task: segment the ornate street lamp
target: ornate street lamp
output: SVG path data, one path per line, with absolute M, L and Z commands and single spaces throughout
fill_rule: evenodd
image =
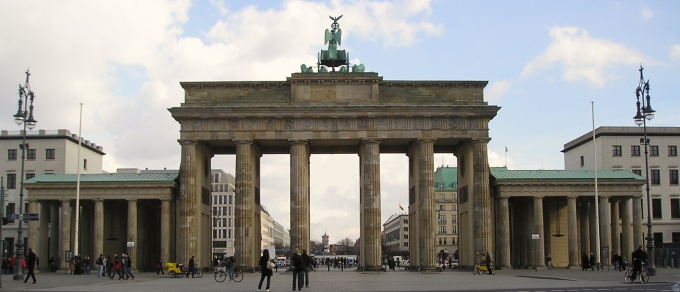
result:
M 640 79 L 638 87 L 636 89 L 636 93 L 637 103 L 636 101 L 637 111 L 634 120 L 636 125 L 643 127 L 644 138 L 640 140 L 641 144 L 644 144 L 645 164 L 646 195 L 647 209 L 647 253 L 648 257 L 647 264 L 647 269 L 650 276 L 656 276 L 656 269 L 654 261 L 654 238 L 652 230 L 650 194 L 649 168 L 648 157 L 648 146 L 650 141 L 647 137 L 647 132 L 646 121 L 653 118 L 655 112 L 650 105 L 649 84 L 649 80 L 644 80 L 643 73 L 643 67 L 640 65 Z
M 30 74 L 28 70 L 26 72 L 26 80 L 24 85 L 19 85 L 19 92 L 18 109 L 17 113 L 13 116 L 17 125 L 23 125 L 21 151 L 21 165 L 19 197 L 19 213 L 17 234 L 18 238 L 16 244 L 16 249 L 15 256 L 16 262 L 15 267 L 14 280 L 23 280 L 22 262 L 23 254 L 23 217 L 23 190 L 24 180 L 25 154 L 30 145 L 26 143 L 26 129 L 32 130 L 37 122 L 33 116 L 33 108 L 34 92 L 30 89 L 29 80 Z

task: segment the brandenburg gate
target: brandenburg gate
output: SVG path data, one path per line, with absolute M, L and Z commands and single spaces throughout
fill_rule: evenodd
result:
M 436 269 L 437 253 L 435 246 L 436 220 L 434 182 L 434 153 L 450 153 L 456 156 L 459 169 L 458 186 L 466 192 L 460 195 L 460 238 L 461 253 L 493 251 L 494 247 L 487 149 L 489 138 L 489 122 L 497 113 L 500 107 L 488 105 L 482 97 L 487 81 L 387 81 L 374 72 L 363 72 L 363 65 L 350 66 L 345 52 L 337 49 L 341 32 L 336 24 L 339 17 L 334 19 L 333 30 L 325 32 L 329 50 L 320 51 L 317 73 L 303 64 L 301 73 L 294 73 L 284 81 L 253 81 L 181 82 L 186 99 L 180 106 L 168 109 L 180 125 L 181 163 L 180 172 L 180 191 L 177 203 L 177 261 L 186 263 L 193 254 L 203 262 L 209 262 L 210 240 L 205 234 L 211 232 L 210 188 L 211 158 L 216 155 L 235 154 L 235 254 L 240 266 L 246 269 L 257 267 L 260 254 L 260 157 L 267 154 L 290 154 L 290 228 L 291 248 L 310 249 L 310 160 L 311 154 L 358 154 L 360 173 L 360 264 L 366 271 L 381 270 L 381 223 L 380 153 L 402 153 L 408 156 L 409 191 L 410 253 L 411 265 L 423 270 Z

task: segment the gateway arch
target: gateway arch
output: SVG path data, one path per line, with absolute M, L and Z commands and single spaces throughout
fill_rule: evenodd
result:
M 228 153 L 236 156 L 235 183 L 235 256 L 244 269 L 257 267 L 260 254 L 260 157 L 269 154 L 290 154 L 290 226 L 291 248 L 310 249 L 310 154 L 355 154 L 359 155 L 360 181 L 360 263 L 364 270 L 381 270 L 381 228 L 380 153 L 402 153 L 408 156 L 409 195 L 410 247 L 411 265 L 424 270 L 436 268 L 437 252 L 435 248 L 436 220 L 434 182 L 434 153 L 451 153 L 456 156 L 458 165 L 460 252 L 462 257 L 472 257 L 476 252 L 494 251 L 487 145 L 489 140 L 489 122 L 497 113 L 500 107 L 489 105 L 482 97 L 487 81 L 388 81 L 373 72 L 341 72 L 294 73 L 284 81 L 181 82 L 186 98 L 180 106 L 168 109 L 180 125 L 181 162 L 180 179 L 181 188 L 177 200 L 177 261 L 186 262 L 193 254 L 203 262 L 209 262 L 210 239 L 203 235 L 211 233 L 210 186 L 211 157 Z

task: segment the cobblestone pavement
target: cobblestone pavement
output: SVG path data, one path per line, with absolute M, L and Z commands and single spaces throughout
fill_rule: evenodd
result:
M 611 291 L 623 290 L 631 286 L 623 282 L 623 272 L 613 271 L 588 271 L 561 269 L 548 270 L 544 269 L 534 270 L 519 269 L 494 271 L 494 275 L 474 275 L 469 271 L 460 270 L 430 273 L 423 273 L 401 270 L 384 272 L 361 273 L 348 269 L 344 271 L 321 269 L 310 274 L 310 287 L 301 291 L 454 291 L 495 290 L 516 291 L 524 289 L 546 289 L 546 291 L 567 291 L 574 288 L 591 287 L 595 290 L 605 289 Z M 214 280 L 212 272 L 206 272 L 204 278 L 179 278 L 175 279 L 153 273 L 135 273 L 135 280 L 112 280 L 108 278 L 99 278 L 95 275 L 65 275 L 61 273 L 39 273 L 35 284 L 12 280 L 12 275 L 2 275 L 2 291 L 164 291 L 256 291 L 261 274 L 245 274 L 244 280 L 240 283 L 228 282 L 219 283 Z M 680 269 L 659 268 L 656 277 L 651 278 L 650 283 L 655 286 L 668 287 L 666 291 L 670 291 L 670 285 L 680 281 Z M 271 291 L 292 291 L 292 274 L 280 270 L 272 276 Z

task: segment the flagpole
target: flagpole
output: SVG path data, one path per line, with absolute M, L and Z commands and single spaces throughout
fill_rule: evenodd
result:
M 507 146 L 505 146 L 505 166 L 507 169 L 507 155 L 508 151 Z
M 594 101 L 591 101 L 592 123 L 592 132 L 594 155 L 594 177 L 595 199 L 595 205 L 596 213 L 595 211 L 596 227 L 596 233 L 597 237 L 596 242 L 597 266 L 599 271 L 601 260 L 600 243 L 600 229 L 599 206 L 598 186 L 597 163 L 597 149 L 595 137 L 595 125 L 594 118 L 595 120 L 594 109 Z
M 80 176 L 81 164 L 80 160 L 82 137 L 81 138 L 82 118 L 82 109 L 83 103 L 80 103 L 80 114 L 79 125 L 78 140 L 77 163 L 76 162 L 77 170 L 77 174 L 76 197 L 75 220 L 75 237 L 73 255 L 75 256 L 79 255 L 78 251 L 79 231 L 79 214 L 80 216 L 79 208 L 80 186 Z

